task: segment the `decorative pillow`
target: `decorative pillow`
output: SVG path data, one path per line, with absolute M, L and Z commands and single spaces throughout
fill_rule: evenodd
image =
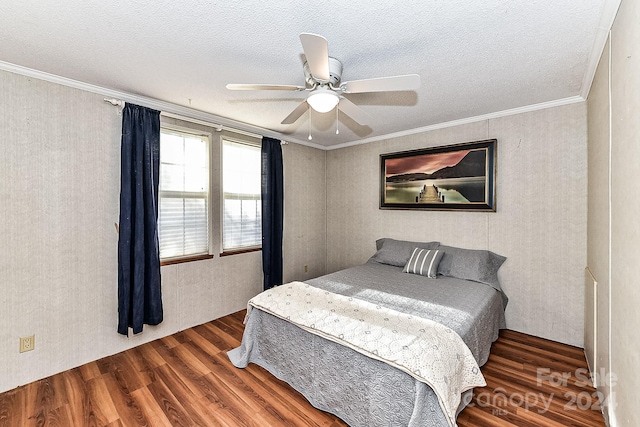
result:
M 437 273 L 440 275 L 475 281 L 487 284 L 501 291 L 497 275 L 499 269 L 507 258 L 487 250 L 474 250 L 445 246 L 439 246 L 438 250 L 445 252 L 439 264 Z
M 443 256 L 443 251 L 436 249 L 427 249 L 415 248 L 411 256 L 402 270 L 403 273 L 408 273 L 417 274 L 431 278 L 436 278 L 438 266 Z
M 381 238 L 376 241 L 377 252 L 369 259 L 379 263 L 401 267 L 405 266 L 411 255 L 414 248 L 427 249 L 435 249 L 439 247 L 439 242 L 414 242 L 390 239 L 391 238 Z

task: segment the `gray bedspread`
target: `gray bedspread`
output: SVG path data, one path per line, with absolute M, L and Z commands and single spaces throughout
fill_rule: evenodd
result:
M 251 363 L 258 364 L 302 393 L 313 406 L 336 415 L 352 427 L 399 426 L 444 426 L 448 424 L 435 395 L 430 387 L 396 368 L 308 332 L 260 310 L 254 309 L 248 318 L 241 346 L 228 353 L 231 362 L 240 369 Z M 307 281 L 310 285 L 336 293 L 351 296 L 438 322 L 457 332 L 468 346 L 480 366 L 487 362 L 492 341 L 497 340 L 499 329 L 505 327 L 502 295 L 496 289 L 480 283 L 445 277 L 430 279 L 417 275 L 401 273 L 402 268 L 371 262 Z

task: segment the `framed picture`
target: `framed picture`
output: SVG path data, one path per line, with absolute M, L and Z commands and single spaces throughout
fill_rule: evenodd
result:
M 380 209 L 454 210 L 496 212 L 495 190 L 496 168 L 496 139 L 386 154 L 380 155 Z

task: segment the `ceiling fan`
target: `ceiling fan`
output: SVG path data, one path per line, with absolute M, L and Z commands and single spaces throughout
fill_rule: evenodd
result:
M 328 55 L 328 44 L 327 39 L 320 35 L 309 33 L 301 33 L 300 38 L 306 59 L 303 68 L 305 79 L 305 85 L 242 84 L 227 84 L 226 88 L 232 90 L 266 90 L 305 91 L 309 92 L 306 100 L 297 106 L 280 124 L 292 124 L 304 114 L 309 107 L 318 112 L 325 113 L 337 108 L 360 124 L 366 124 L 370 117 L 367 113 L 346 98 L 343 94 L 355 93 L 414 90 L 420 86 L 420 75 L 414 74 L 340 82 L 343 67 L 340 61 Z

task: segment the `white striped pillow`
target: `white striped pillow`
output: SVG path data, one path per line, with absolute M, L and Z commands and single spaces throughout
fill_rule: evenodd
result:
M 435 249 L 429 249 L 415 248 L 412 253 L 411 257 L 405 265 L 402 271 L 404 273 L 408 273 L 417 274 L 431 278 L 436 278 L 438 265 L 444 253 L 443 251 Z

